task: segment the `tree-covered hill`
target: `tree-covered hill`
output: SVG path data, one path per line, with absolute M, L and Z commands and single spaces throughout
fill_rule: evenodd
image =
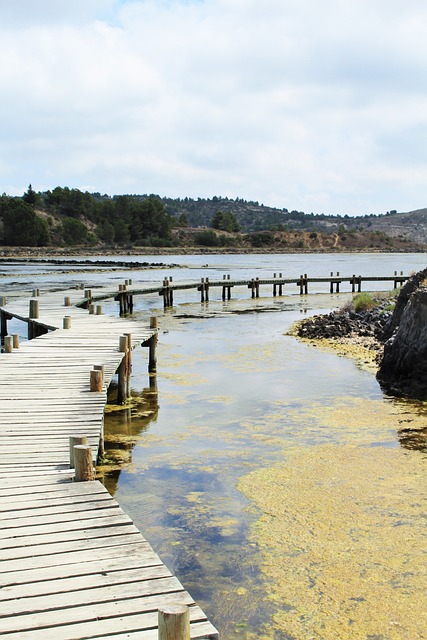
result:
M 388 212 L 383 215 L 368 215 L 355 217 L 308 213 L 268 207 L 256 202 L 215 196 L 211 198 L 168 198 L 153 194 L 113 195 L 84 192 L 66 187 L 56 187 L 52 191 L 36 192 L 31 185 L 21 197 L 0 196 L 0 244 L 4 246 L 51 246 L 63 247 L 80 245 L 99 247 L 176 247 L 180 246 L 225 247 L 289 250 L 424 250 L 427 243 L 427 208 L 407 213 Z

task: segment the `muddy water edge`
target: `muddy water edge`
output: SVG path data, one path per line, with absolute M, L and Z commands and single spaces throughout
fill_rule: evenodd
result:
M 422 558 L 425 521 L 426 404 L 385 398 L 372 373 L 350 359 L 300 342 L 286 333 L 292 323 L 308 314 L 326 312 L 337 304 L 336 298 L 323 294 L 268 303 L 264 301 L 191 303 L 160 315 L 157 389 L 148 386 L 145 352 L 134 358 L 133 402 L 125 408 L 114 406 L 114 394 L 106 416 L 107 464 L 98 469 L 105 483 L 163 559 L 218 627 L 222 638 L 289 640 L 361 638 L 365 640 L 395 640 L 425 638 L 426 584 Z

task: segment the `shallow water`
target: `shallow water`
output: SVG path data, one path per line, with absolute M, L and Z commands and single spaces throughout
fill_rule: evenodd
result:
M 337 305 L 337 297 L 326 294 L 277 302 L 280 313 L 269 310 L 266 300 L 184 305 L 161 316 L 158 358 L 158 408 L 151 406 L 152 398 L 148 393 L 146 408 L 154 412 L 152 418 L 145 416 L 141 422 L 141 434 L 134 437 L 131 458 L 121 472 L 106 477 L 106 483 L 172 571 L 176 574 L 221 631 L 222 638 L 302 638 L 368 637 L 369 623 L 365 635 L 329 635 L 327 628 L 316 632 L 316 621 L 305 627 L 286 620 L 295 605 L 280 601 L 281 583 L 266 560 L 266 553 L 278 558 L 275 546 L 259 525 L 268 509 L 253 489 L 252 472 L 262 493 L 272 491 L 262 473 L 284 463 L 300 464 L 302 474 L 308 462 L 305 454 L 330 447 L 345 456 L 349 445 L 381 451 L 412 445 L 404 435 L 406 427 L 423 447 L 426 408 L 422 403 L 398 402 L 384 397 L 372 373 L 361 370 L 352 361 L 298 342 L 285 334 L 292 322 L 306 315 L 326 311 Z M 144 355 L 144 363 L 137 366 L 132 384 L 137 390 L 147 386 Z M 308 584 L 299 585 L 291 570 L 288 577 L 295 582 L 295 598 L 304 603 Z M 285 497 L 281 491 L 272 501 L 281 504 Z M 298 490 L 294 490 L 293 503 L 298 511 Z M 399 638 L 404 636 L 376 636 L 387 638 Z M 301 509 L 313 507 L 301 503 Z

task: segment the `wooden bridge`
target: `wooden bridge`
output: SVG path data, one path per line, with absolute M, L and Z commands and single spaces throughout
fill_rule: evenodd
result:
M 77 470 L 70 469 L 69 438 L 86 436 L 88 445 L 79 448 L 92 452 L 91 468 L 102 440 L 104 411 L 108 386 L 116 371 L 125 362 L 129 370 L 131 348 L 141 344 L 150 347 L 150 369 L 155 368 L 154 350 L 157 330 L 134 321 L 119 319 L 77 308 L 82 302 L 82 292 L 73 290 L 58 301 L 58 293 L 7 303 L 1 299 L 2 333 L 7 351 L 0 355 L 0 540 L 0 635 L 9 640 L 76 640 L 91 638 L 154 640 L 168 637 L 164 621 L 176 605 L 189 605 L 183 609 L 190 618 L 191 638 L 218 639 L 218 633 L 178 580 L 170 573 L 126 514 L 99 481 L 73 482 Z M 7 320 L 17 318 L 28 323 L 30 336 L 37 338 L 19 345 L 15 337 L 7 336 Z
M 134 284 L 132 280 L 127 280 L 114 291 L 109 288 L 100 288 L 85 291 L 83 300 L 80 304 L 95 314 L 96 310 L 95 303 L 111 298 L 119 302 L 120 314 L 122 316 L 133 312 L 134 296 L 152 294 L 157 294 L 163 297 L 163 304 L 165 308 L 173 306 L 174 293 L 180 291 L 191 290 L 200 292 L 201 302 L 209 301 L 210 294 L 212 289 L 219 289 L 222 293 L 222 300 L 230 300 L 234 288 L 242 287 L 250 290 L 252 298 L 260 298 L 260 286 L 270 286 L 273 297 L 285 295 L 285 285 L 293 285 L 297 287 L 300 295 L 308 295 L 310 284 L 329 284 L 329 293 L 340 293 L 342 285 L 348 284 L 351 292 L 361 292 L 363 283 L 390 282 L 395 289 L 403 284 L 410 277 L 396 272 L 389 276 L 363 276 L 359 275 L 343 276 L 338 273 L 323 277 L 310 277 L 305 273 L 296 278 L 284 278 L 282 273 L 276 274 L 271 278 L 231 279 L 229 275 L 224 275 L 222 280 L 212 280 L 206 277 L 197 282 L 174 282 L 172 278 L 165 278 L 160 285 L 148 285 L 142 286 Z

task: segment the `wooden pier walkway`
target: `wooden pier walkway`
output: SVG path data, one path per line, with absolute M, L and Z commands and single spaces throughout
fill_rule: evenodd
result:
M 102 287 L 84 292 L 88 296 L 81 302 L 86 306 L 111 298 L 118 300 L 120 307 L 120 315 L 125 315 L 133 311 L 133 300 L 134 296 L 158 294 L 163 297 L 164 308 L 173 306 L 174 292 L 191 290 L 200 292 L 201 302 L 209 301 L 210 291 L 214 289 L 222 289 L 222 300 L 231 299 L 231 293 L 234 288 L 241 287 L 251 290 L 251 298 L 260 298 L 260 287 L 266 285 L 271 287 L 273 297 L 285 295 L 285 285 L 294 285 L 298 287 L 300 295 L 307 295 L 309 291 L 309 285 L 328 284 L 330 293 L 339 293 L 342 284 L 348 284 L 351 292 L 361 292 L 363 283 L 377 283 L 390 282 L 394 289 L 404 284 L 409 277 L 395 272 L 392 276 L 363 276 L 359 275 L 343 276 L 338 273 L 323 277 L 310 277 L 305 273 L 296 278 L 284 278 L 282 273 L 276 274 L 271 278 L 231 279 L 229 275 L 224 275 L 222 280 L 211 280 L 208 276 L 196 282 L 175 282 L 170 278 L 165 278 L 161 284 L 141 286 L 129 280 L 119 286 L 118 290 L 112 291 L 110 287 Z
M 69 435 L 86 435 L 95 459 L 102 430 L 107 387 L 125 355 L 118 350 L 119 338 L 124 332 L 132 335 L 132 346 L 148 342 L 156 331 L 137 322 L 88 313 L 73 306 L 82 299 L 82 291 L 65 292 L 71 299 L 71 306 L 64 307 L 64 294 L 47 294 L 39 298 L 39 318 L 29 320 L 29 300 L 18 300 L 1 308 L 3 320 L 15 317 L 42 327 L 56 330 L 24 343 L 10 353 L 0 354 L 0 636 L 12 640 L 80 640 L 84 638 L 158 640 L 158 610 L 174 603 L 189 605 L 191 638 L 217 639 L 218 633 L 178 580 L 170 573 L 126 514 L 99 481 L 73 482 L 74 473 L 69 467 Z M 90 370 L 95 365 L 104 366 L 104 388 L 97 392 L 90 392 Z M 63 329 L 65 315 L 71 319 Z

